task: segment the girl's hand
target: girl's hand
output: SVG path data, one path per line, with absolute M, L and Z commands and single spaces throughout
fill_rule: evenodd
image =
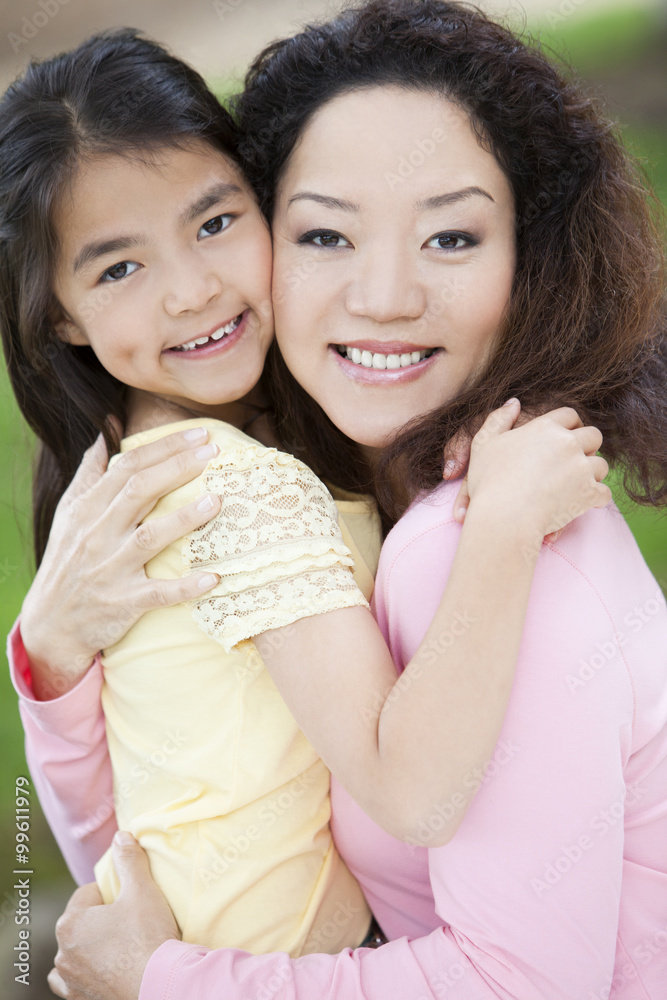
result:
M 511 518 L 516 523 L 524 523 L 528 532 L 541 543 L 545 536 L 560 531 L 571 521 L 593 507 L 604 507 L 611 501 L 611 490 L 601 482 L 610 471 L 607 462 L 596 454 L 602 443 L 602 435 L 596 427 L 585 427 L 574 409 L 566 407 L 551 411 L 515 427 L 520 411 L 519 400 L 511 400 L 502 407 L 492 412 L 473 439 L 467 485 L 471 503 L 487 503 L 493 506 L 496 516 Z M 458 498 L 455 507 L 462 506 Z
M 69 691 L 84 675 L 101 649 L 119 640 L 145 611 L 195 598 L 217 584 L 217 575 L 200 573 L 174 580 L 148 579 L 143 566 L 171 542 L 210 520 L 220 510 L 220 499 L 214 495 L 203 497 L 175 513 L 140 524 L 160 497 L 198 476 L 218 450 L 217 446 L 207 444 L 208 430 L 202 428 L 173 434 L 123 454 L 111 468 L 102 436 L 88 449 L 75 476 L 57 507 L 46 551 L 21 612 L 21 635 L 31 666 L 34 694 L 40 700 L 48 700 Z
M 128 834 L 123 834 L 130 840 L 124 845 L 113 839 L 113 856 L 121 887 L 117 901 L 105 906 L 95 883 L 83 886 L 75 891 L 56 926 L 59 949 L 55 959 L 55 967 L 48 976 L 48 984 L 55 995 L 66 1000 L 137 1000 L 145 967 L 153 953 L 167 940 L 180 939 L 181 935 L 165 897 L 151 877 L 147 856 L 138 843 Z

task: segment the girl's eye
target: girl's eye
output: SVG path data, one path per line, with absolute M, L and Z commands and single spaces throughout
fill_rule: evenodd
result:
M 108 268 L 102 275 L 100 279 L 101 282 L 110 282 L 117 281 L 126 277 L 140 267 L 141 265 L 135 262 L 127 261 L 122 261 Z
M 348 247 L 352 245 L 345 237 L 335 231 L 323 230 L 314 230 L 304 234 L 298 238 L 297 243 L 302 244 L 310 243 L 325 248 L 333 248 Z
M 228 228 L 235 216 L 228 214 L 214 217 L 203 224 L 198 233 L 198 238 L 205 238 L 208 236 L 214 235 Z
M 477 245 L 477 241 L 472 238 L 469 234 L 454 232 L 444 232 L 432 237 L 425 245 L 436 249 L 449 250 L 458 250 Z

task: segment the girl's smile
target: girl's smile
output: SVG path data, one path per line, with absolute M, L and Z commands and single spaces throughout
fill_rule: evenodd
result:
M 143 159 L 108 155 L 85 161 L 58 205 L 54 222 L 61 241 L 55 288 L 62 312 L 57 328 L 60 337 L 75 345 L 90 346 L 103 366 L 120 381 L 140 392 L 134 398 L 148 394 L 198 414 L 225 418 L 225 404 L 244 398 L 257 385 L 272 336 L 272 313 L 270 301 L 271 237 L 250 189 L 233 161 L 203 141 L 184 149 L 166 148 Z

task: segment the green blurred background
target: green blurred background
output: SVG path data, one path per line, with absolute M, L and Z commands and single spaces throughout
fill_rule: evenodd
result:
M 605 10 L 599 3 L 592 10 L 585 0 L 563 0 L 526 21 L 530 34 L 538 34 L 558 58 L 574 65 L 588 87 L 605 99 L 610 113 L 620 124 L 625 141 L 637 155 L 663 203 L 667 206 L 667 13 L 663 7 L 649 3 Z M 29 524 L 30 471 L 32 447 L 2 371 L 0 380 L 0 630 L 6 634 L 19 610 L 33 573 Z M 0 727 L 0 904 L 11 899 L 14 829 L 13 801 L 15 776 L 27 773 L 23 749 L 23 738 L 14 695 L 5 668 L 0 675 L 0 700 L 2 723 Z M 53 953 L 50 929 L 73 885 L 40 811 L 35 807 L 32 818 L 31 857 L 39 886 L 45 955 L 32 966 L 31 997 L 51 996 L 43 981 Z M 667 520 L 662 516 L 629 503 L 615 480 L 615 498 L 624 511 L 649 565 L 667 592 Z M 7 971 L 8 945 L 16 942 L 16 928 L 5 923 L 6 906 L 0 905 L 0 974 L 13 987 Z M 137 16 L 117 16 L 114 23 L 141 23 Z M 193 54 L 172 41 L 175 51 L 194 62 Z M 515 27 L 522 22 L 515 9 L 511 21 Z M 43 39 L 48 53 L 64 46 L 55 40 L 50 50 Z M 302 20 L 309 20 L 314 11 L 304 8 Z M 160 40 L 164 37 L 154 25 L 150 32 Z M 229 91 L 217 78 L 218 90 Z M 227 25 L 231 33 L 235 26 L 230 17 Z M 244 0 L 246 8 L 251 8 L 254 0 Z

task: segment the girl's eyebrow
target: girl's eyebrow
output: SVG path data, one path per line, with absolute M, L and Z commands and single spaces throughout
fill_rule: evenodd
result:
M 92 241 L 84 245 L 75 258 L 73 265 L 73 273 L 76 273 L 101 256 L 125 250 L 141 245 L 146 242 L 146 238 L 140 235 L 113 238 L 97 241 Z
M 242 188 L 235 184 L 228 182 L 217 182 L 200 196 L 195 202 L 184 211 L 179 220 L 181 226 L 185 226 L 194 221 L 211 207 L 221 201 L 233 194 L 243 194 Z
M 73 273 L 77 272 L 101 256 L 126 250 L 145 244 L 148 240 L 143 234 L 138 234 L 131 236 L 119 236 L 97 241 L 92 241 L 84 245 L 75 258 L 73 266 Z M 179 220 L 179 226 L 184 227 L 195 220 L 213 206 L 233 194 L 243 194 L 242 190 L 238 185 L 228 182 L 217 182 L 200 196 L 183 212 Z

